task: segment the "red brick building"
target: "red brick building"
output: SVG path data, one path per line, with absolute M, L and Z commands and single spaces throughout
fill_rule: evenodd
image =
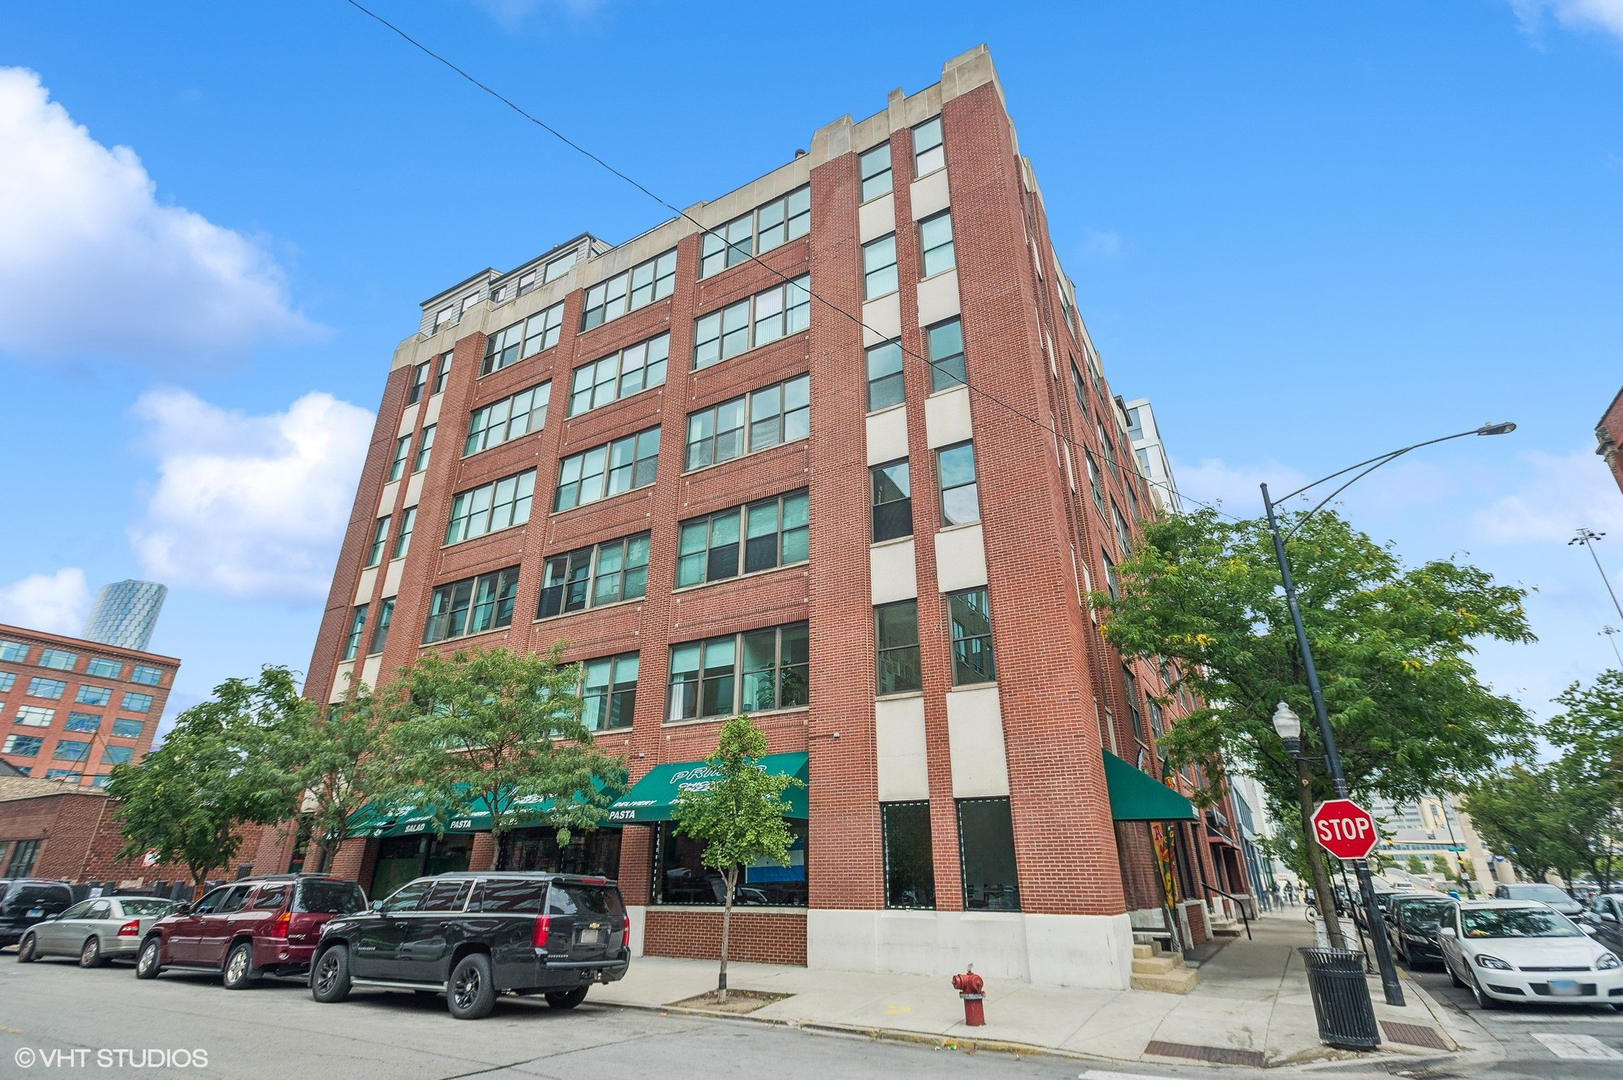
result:
M 104 785 L 114 763 L 141 759 L 151 748 L 180 660 L 151 653 L 0 624 L 0 758 L 36 778 L 61 779 L 88 787 Z
M 73 785 L 70 781 L 0 776 L 0 877 L 31 876 L 80 883 L 112 883 L 117 887 L 132 889 L 149 888 L 160 882 L 190 882 L 190 873 L 182 866 L 116 858 L 123 842 L 114 817 L 115 805 L 100 788 Z
M 1623 439 L 1623 389 L 1614 398 L 1596 428 L 1597 452 L 1603 458 L 1619 487 L 1623 491 L 1623 453 L 1619 449 Z
M 818 130 L 793 162 L 688 213 L 714 235 L 679 217 L 613 248 L 585 235 L 509 272 L 484 271 L 426 302 L 419 331 L 396 350 L 305 690 L 335 700 L 352 676 L 372 683 L 427 649 L 553 646 L 585 664 L 585 694 L 602 749 L 625 755 L 634 785 L 614 823 L 559 852 L 549 830 L 526 830 L 500 856 L 502 865 L 599 870 L 618 876 L 634 917 L 633 947 L 656 954 L 714 956 L 720 909 L 693 847 L 661 819 L 657 787 L 675 785 L 714 747 L 720 719 L 748 710 L 784 769 L 807 780 L 792 866 L 749 868 L 733 933 L 735 957 L 855 969 L 949 973 L 971 962 L 988 976 L 1125 988 L 1130 967 L 1131 911 L 1160 911 L 1161 880 L 1143 820 L 1115 820 L 1139 783 L 1162 791 L 1154 739 L 1188 702 L 1154 665 L 1124 663 L 1100 638 L 1084 593 L 1106 588 L 1151 500 L 1050 236 L 1033 168 L 1020 152 L 989 55 L 982 47 L 946 63 L 941 81 L 857 123 L 846 116 Z M 342 848 L 334 865 L 379 895 L 417 873 L 488 864 L 491 836 L 469 821 L 437 840 L 408 811 Z M 1200 819 L 1177 826 L 1175 882 L 1194 941 L 1205 933 L 1203 882 L 1236 894 L 1249 892 L 1232 840 Z M 297 844 L 289 829 L 267 831 L 256 870 L 285 870 Z M 1106 784 L 1107 752 L 1128 763 Z

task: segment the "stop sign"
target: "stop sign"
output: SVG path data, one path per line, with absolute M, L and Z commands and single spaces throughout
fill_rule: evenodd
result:
M 1378 838 L 1374 820 L 1368 811 L 1350 800 L 1336 799 L 1321 804 L 1313 814 L 1312 821 L 1315 836 L 1320 845 L 1333 855 L 1342 859 L 1355 860 L 1367 857 L 1376 845 Z

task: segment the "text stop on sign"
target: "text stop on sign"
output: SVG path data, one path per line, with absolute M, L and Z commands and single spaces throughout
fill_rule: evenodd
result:
M 1350 800 L 1339 799 L 1325 802 L 1314 813 L 1312 822 L 1316 839 L 1331 854 L 1342 859 L 1364 859 L 1376 845 L 1378 838 L 1373 817 L 1368 811 Z

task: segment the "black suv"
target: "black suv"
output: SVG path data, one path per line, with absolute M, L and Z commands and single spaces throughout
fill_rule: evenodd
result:
M 35 924 L 60 914 L 74 903 L 72 887 L 65 882 L 30 878 L 0 879 L 0 948 L 18 943 L 27 929 Z
M 325 925 L 311 965 L 310 986 L 315 1001 L 326 1003 L 344 1000 L 352 986 L 446 993 L 449 1012 L 458 1019 L 475 1019 L 490 1013 L 498 993 L 543 994 L 551 1007 L 570 1010 L 582 1002 L 591 983 L 623 979 L 629 966 L 629 921 L 617 884 L 603 878 L 528 872 L 470 872 L 415 879 L 364 913 L 335 917 Z

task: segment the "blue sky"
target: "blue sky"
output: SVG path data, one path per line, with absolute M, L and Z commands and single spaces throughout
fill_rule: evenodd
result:
M 824 122 L 879 112 L 889 89 L 934 83 L 944 60 L 982 41 L 990 44 L 1026 154 L 1035 161 L 1059 252 L 1116 392 L 1152 398 L 1184 492 L 1251 515 L 1260 478 L 1284 488 L 1396 446 L 1506 418 L 1521 425 L 1509 438 L 1458 440 L 1377 474 L 1348 494 L 1346 512 L 1410 560 L 1457 554 L 1538 590 L 1528 605 L 1540 645 L 1484 649 L 1482 674 L 1538 710 L 1562 686 L 1616 662 L 1600 627 L 1620 623 L 1586 554 L 1564 543 L 1579 524 L 1612 532 L 1599 550 L 1623 590 L 1623 499 L 1594 455 L 1593 424 L 1623 381 L 1623 125 L 1623 0 L 1473 0 L 1355 5 L 1151 3 L 816 5 L 634 3 L 629 0 L 376 0 L 376 9 L 682 207 L 726 192 L 789 159 Z M 668 216 L 338 0 L 268 5 L 63 3 L 0 8 L 0 384 L 7 388 L 0 445 L 13 513 L 0 538 L 0 618 L 76 632 L 96 586 L 125 576 L 152 577 L 172 587 L 153 647 L 184 659 L 170 714 L 261 663 L 306 665 L 359 462 L 393 346 L 415 329 L 418 302 L 485 266 L 510 267 L 584 230 L 618 243 Z

